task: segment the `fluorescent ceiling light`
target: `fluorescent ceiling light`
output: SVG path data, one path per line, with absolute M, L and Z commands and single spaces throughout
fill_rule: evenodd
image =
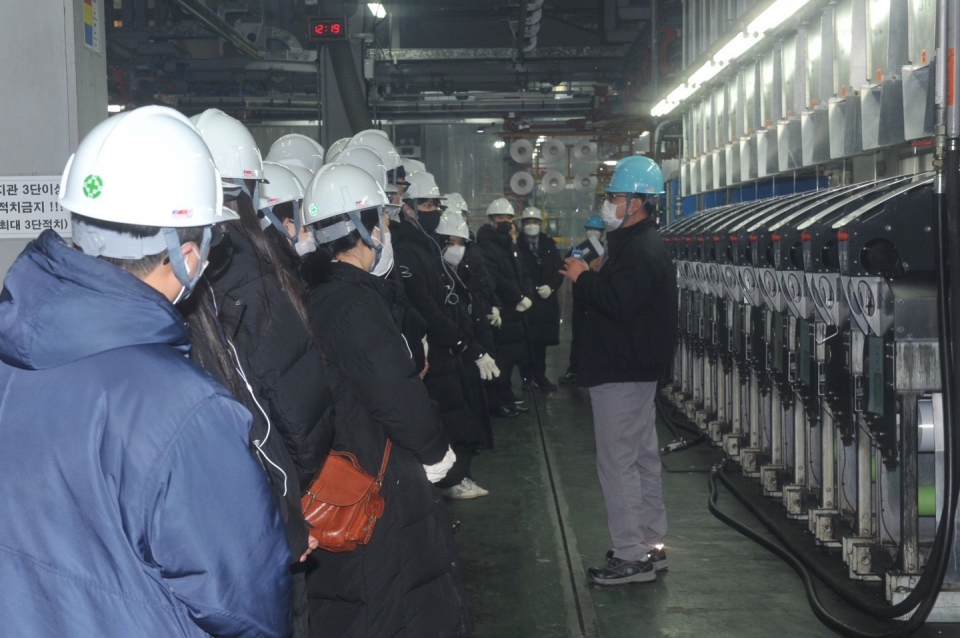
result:
M 503 140 L 498 140 L 494 142 L 494 147 L 498 149 L 501 149 L 505 147 L 505 141 Z
M 764 38 L 766 33 L 776 28 L 808 4 L 812 0 L 775 0 L 772 4 L 749 23 L 744 31 L 736 34 L 715 54 L 688 77 L 686 81 L 673 90 L 668 96 L 655 105 L 651 112 L 651 116 L 656 117 L 667 115 L 709 81 L 745 54 Z
M 611 166 L 615 166 L 618 164 L 618 160 L 607 160 L 603 162 L 604 165 Z
M 373 16 L 379 19 L 382 19 L 386 17 L 386 11 L 384 7 L 381 3 L 368 3 L 367 6 Z
M 108 113 L 119 113 L 125 110 L 125 106 L 121 105 L 112 104 L 108 104 L 107 111 L 108 109 Z

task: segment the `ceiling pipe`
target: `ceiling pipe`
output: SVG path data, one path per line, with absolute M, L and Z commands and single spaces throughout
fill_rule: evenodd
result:
M 228 23 L 221 18 L 217 13 L 208 7 L 200 0 L 173 0 L 181 9 L 198 20 L 215 34 L 233 45 L 243 53 L 254 59 L 260 59 L 262 53 L 251 44 Z

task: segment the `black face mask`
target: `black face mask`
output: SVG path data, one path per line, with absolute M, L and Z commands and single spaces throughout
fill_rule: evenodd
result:
M 504 221 L 496 223 L 496 228 L 499 233 L 503 235 L 508 236 L 510 233 L 514 223 L 508 221 Z
M 438 210 L 426 212 L 424 211 L 418 211 L 418 220 L 421 226 L 426 232 L 431 233 L 435 231 L 439 224 L 442 212 Z

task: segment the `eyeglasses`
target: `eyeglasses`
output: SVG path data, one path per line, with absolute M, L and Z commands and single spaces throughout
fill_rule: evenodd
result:
M 620 198 L 626 198 L 628 194 L 622 193 L 606 193 L 606 201 L 610 202 L 612 203 L 615 199 Z

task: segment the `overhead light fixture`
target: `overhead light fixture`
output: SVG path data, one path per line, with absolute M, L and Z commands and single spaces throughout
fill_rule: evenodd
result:
M 499 149 L 501 149 L 505 147 L 505 141 L 503 140 L 498 140 L 494 142 L 494 148 Z
M 653 108 L 650 113 L 654 118 L 667 115 L 704 85 L 750 50 L 763 39 L 768 32 L 776 28 L 807 5 L 812 0 L 776 0 L 748 24 L 745 30 L 736 34 L 715 54 Z
M 541 144 L 545 142 L 548 139 L 544 136 L 539 136 L 536 141 L 537 144 Z
M 618 164 L 618 160 L 605 160 L 602 164 L 609 166 L 615 166 Z
M 107 111 L 108 109 L 108 113 L 119 113 L 125 110 L 125 106 L 123 105 L 112 104 L 108 104 Z
M 382 19 L 386 17 L 386 11 L 384 7 L 381 3 L 368 3 L 367 6 L 373 16 L 378 19 Z

